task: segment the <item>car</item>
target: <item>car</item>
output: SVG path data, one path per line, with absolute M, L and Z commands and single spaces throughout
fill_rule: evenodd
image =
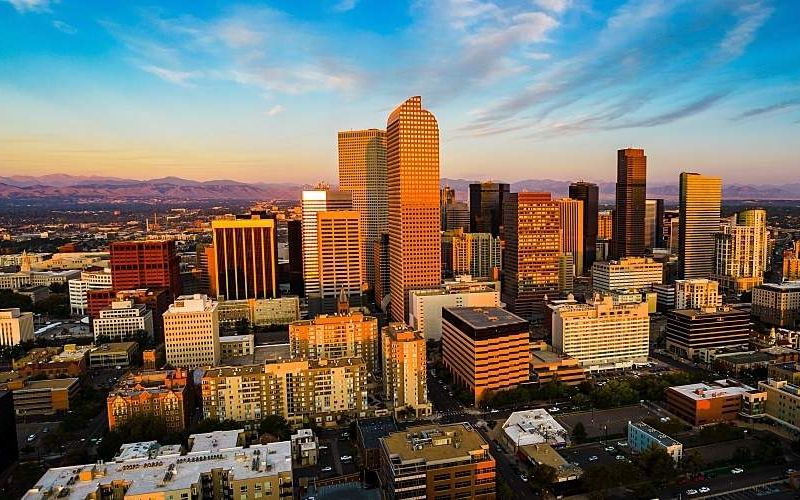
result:
M 522 474 L 521 473 L 520 478 L 523 482 L 528 482 L 528 476 L 524 474 Z
M 321 445 L 317 448 L 320 450 L 327 450 L 328 448 L 328 446 L 326 445 Z
M 687 497 L 688 496 L 693 496 L 698 494 L 698 491 L 694 489 L 688 489 L 690 490 L 686 490 Z
M 558 412 L 561 410 L 557 407 L 553 407 L 548 410 L 551 413 Z
M 660 422 L 665 423 L 670 421 L 670 417 L 662 417 L 658 420 L 660 420 Z
M 710 492 L 711 490 L 709 487 L 705 486 L 698 488 L 699 493 L 705 494 Z
M 29 443 L 33 442 L 36 438 L 36 434 L 32 434 L 27 437 L 27 442 Z
M 598 460 L 598 457 L 595 455 L 593 455 L 588 458 L 589 461 L 594 461 Z
M 744 469 L 738 467 L 736 468 L 731 469 L 731 474 L 740 474 L 744 472 Z
M 628 445 L 629 444 L 625 441 L 620 441 L 615 444 L 620 447 L 627 447 Z
M 321 468 L 321 472 L 331 472 L 333 470 L 331 466 L 328 466 Z
M 452 392 L 448 392 L 448 395 L 451 397 L 455 396 L 454 395 L 454 393 Z
M 615 459 L 619 461 L 625 460 L 625 457 L 622 455 L 617 455 L 616 454 Z
M 343 462 L 347 462 L 352 461 L 353 457 L 349 455 L 344 455 L 340 457 L 340 460 Z
M 500 411 L 497 409 L 492 409 L 488 412 L 491 413 L 497 413 Z
M 345 431 L 341 433 L 341 437 L 346 438 L 348 438 L 350 436 L 349 432 Z
M 614 452 L 615 450 L 616 449 L 612 446 L 606 446 L 604 449 L 604 451 L 609 452 Z

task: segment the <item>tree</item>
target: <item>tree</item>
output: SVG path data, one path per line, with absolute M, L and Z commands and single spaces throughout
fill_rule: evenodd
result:
M 674 480 L 677 474 L 674 459 L 668 454 L 664 448 L 652 446 L 640 453 L 638 460 L 639 464 L 647 477 L 651 480 L 658 483 L 665 484 Z
M 67 283 L 50 283 L 49 288 L 52 293 L 61 294 L 66 293 L 68 289 L 68 287 Z
M 705 466 L 704 460 L 700 454 L 694 451 L 684 454 L 679 464 L 679 468 L 680 472 L 691 477 L 695 476 L 701 472 Z
M 541 487 L 551 484 L 557 481 L 557 473 L 556 469 L 548 465 L 541 464 L 537 466 L 534 471 L 532 479 L 533 479 L 534 483 Z
M 290 429 L 286 420 L 281 415 L 267 415 L 261 422 L 259 428 L 259 434 L 268 434 L 275 437 L 279 441 L 289 440 L 290 436 Z
M 581 443 L 585 441 L 587 437 L 587 433 L 585 427 L 583 423 L 579 421 L 573 428 L 572 433 L 572 439 L 577 443 Z
M 9 289 L 0 289 L 0 308 L 18 308 L 23 311 L 32 311 L 32 302 L 30 297 L 16 293 Z

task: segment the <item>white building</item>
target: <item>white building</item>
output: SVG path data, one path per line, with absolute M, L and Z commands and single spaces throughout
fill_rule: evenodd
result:
M 34 340 L 34 331 L 33 314 L 30 312 L 21 312 L 19 308 L 9 308 L 7 309 L 0 309 L 0 346 L 12 346 L 20 343 Z
M 648 304 L 643 302 L 615 303 L 611 296 L 603 296 L 596 295 L 585 304 L 552 305 L 552 326 L 553 346 L 557 352 L 571 356 L 579 360 L 586 370 L 595 371 L 630 367 L 635 363 L 647 363 L 649 348 L 649 323 Z
M 457 279 L 457 281 L 444 283 L 440 288 L 431 289 L 413 290 L 409 292 L 409 324 L 414 330 L 422 332 L 425 339 L 440 340 L 442 336 L 442 309 L 446 307 L 498 307 L 500 303 L 499 283 L 486 281 L 473 281 L 470 276 L 464 276 Z
M 800 321 L 800 281 L 788 281 L 778 284 L 769 283 L 757 286 L 752 290 L 752 314 L 761 321 L 777 327 L 792 328 Z
M 346 192 L 320 189 L 319 190 L 302 191 L 302 235 L 303 257 L 303 272 L 306 296 L 318 296 L 320 292 L 320 276 L 319 272 L 320 266 L 318 238 L 318 213 L 336 210 L 352 210 L 352 196 L 350 192 Z
M 228 359 L 243 356 L 252 356 L 254 352 L 254 334 L 245 334 L 243 335 L 229 335 L 220 337 L 220 341 L 221 359 Z
M 293 296 L 284 297 L 269 299 L 258 299 L 253 302 L 253 324 L 257 326 L 282 325 L 287 325 L 292 322 L 299 320 L 300 314 L 299 297 Z
M 151 338 L 153 334 L 153 314 L 142 304 L 136 304 L 131 300 L 118 300 L 111 303 L 110 307 L 99 312 L 99 317 L 93 320 L 92 324 L 95 340 L 99 337 L 108 337 L 113 342 L 120 342 L 130 340 L 137 331 L 146 331 Z
M 0 273 L 0 289 L 15 289 L 33 286 L 49 286 L 52 284 L 60 284 L 65 283 L 71 279 L 75 279 L 80 275 L 80 271 L 74 271 L 67 270 L 63 271 L 22 271 L 14 273 Z
M 649 258 L 635 257 L 626 257 L 616 261 L 605 261 L 595 262 L 592 268 L 592 282 L 594 290 L 606 292 L 616 290 L 626 290 L 647 288 L 652 285 L 663 283 L 663 265 Z
M 543 408 L 513 412 L 502 425 L 504 439 L 509 448 L 516 451 L 520 446 L 543 444 L 547 444 L 553 447 L 562 447 L 566 445 L 568 440 L 568 432 Z
M 163 315 L 164 333 L 166 353 L 166 362 L 175 367 L 193 368 L 205 366 L 213 366 L 219 364 L 221 356 L 219 329 L 218 303 L 201 294 L 179 296 Z
M 682 459 L 683 446 L 681 443 L 643 422 L 633 422 L 629 421 L 627 431 L 627 441 L 631 450 L 636 453 L 640 453 L 645 451 L 652 447 L 664 449 L 673 459 L 676 463 Z
M 112 289 L 112 276 L 110 268 L 105 268 L 99 271 L 81 271 L 79 279 L 73 279 L 68 282 L 68 288 L 71 313 L 75 315 L 84 315 L 87 313 L 88 303 L 87 295 L 89 290 L 108 289 Z

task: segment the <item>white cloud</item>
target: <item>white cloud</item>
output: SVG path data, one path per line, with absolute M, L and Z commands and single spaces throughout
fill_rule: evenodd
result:
M 735 58 L 742 54 L 748 45 L 754 40 L 756 33 L 772 14 L 774 9 L 764 5 L 761 1 L 743 4 L 738 10 L 739 20 L 735 26 L 725 34 L 723 39 L 718 46 L 721 57 L 728 59 Z
M 46 12 L 50 11 L 51 0 L 2 0 L 12 5 L 19 13 L 34 12 Z
M 52 23 L 55 28 L 64 33 L 69 35 L 73 35 L 77 33 L 77 29 L 71 25 L 65 22 L 58 20 L 56 20 Z
M 141 69 L 171 83 L 188 87 L 193 86 L 192 79 L 196 78 L 200 75 L 195 72 L 191 72 L 174 70 L 153 65 L 143 65 Z
M 339 12 L 347 12 L 355 8 L 359 0 L 340 0 L 333 8 L 334 11 Z
M 564 12 L 569 5 L 571 0 L 534 0 L 534 4 L 538 6 L 543 9 L 556 13 L 560 13 Z
M 271 108 L 264 113 L 268 116 L 275 116 L 281 114 L 286 109 L 281 105 L 276 105 Z

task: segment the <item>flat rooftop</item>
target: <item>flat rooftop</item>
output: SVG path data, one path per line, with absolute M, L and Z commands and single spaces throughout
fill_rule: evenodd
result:
M 800 281 L 787 281 L 780 283 L 767 283 L 757 286 L 756 288 L 766 289 L 775 291 L 788 292 L 800 292 Z
M 519 446 L 537 444 L 564 445 L 567 439 L 567 432 L 545 409 L 534 409 L 515 412 L 511 414 L 502 426 L 504 432 L 512 442 Z
M 410 428 L 405 431 L 396 432 L 379 439 L 391 455 L 399 457 L 402 462 L 425 462 L 429 463 L 444 462 L 459 460 L 469 460 L 472 452 L 485 450 L 488 454 L 489 445 L 469 423 L 465 422 L 460 424 L 419 426 Z
M 506 326 L 521 325 L 526 331 L 528 327 L 528 321 L 504 309 L 497 307 L 457 307 L 455 308 L 444 308 L 448 311 L 460 319 L 469 326 L 476 330 Z
M 550 351 L 531 351 L 531 357 L 534 362 L 538 361 L 544 363 L 550 363 L 559 362 L 568 359 L 573 359 L 569 356 L 557 353 Z
M 232 449 L 239 446 L 239 437 L 244 433 L 244 429 L 235 429 L 237 430 L 217 431 L 200 434 L 193 434 L 189 436 L 189 440 L 191 447 L 189 451 L 190 454 L 209 452 L 214 452 Z
M 747 315 L 747 312 L 742 310 L 731 307 L 724 307 L 722 308 L 694 309 L 680 309 L 671 311 L 673 314 L 690 318 L 709 316 L 717 316 L 740 315 Z
M 660 444 L 665 447 L 670 447 L 682 444 L 681 443 L 669 436 L 647 424 L 641 421 L 639 422 L 628 422 L 628 426 L 633 426 L 649 435 Z
M 23 390 L 44 389 L 65 389 L 79 383 L 79 378 L 64 378 L 62 379 L 50 379 L 44 380 L 26 381 L 25 386 Z
M 254 334 L 245 334 L 243 335 L 228 335 L 219 337 L 220 343 L 237 343 L 244 342 L 249 340 L 254 341 Z
M 711 399 L 721 397 L 727 397 L 745 394 L 757 391 L 754 388 L 743 384 L 739 385 L 733 385 L 724 380 L 708 383 L 700 383 L 670 387 L 669 389 L 673 390 L 688 398 L 695 400 Z

